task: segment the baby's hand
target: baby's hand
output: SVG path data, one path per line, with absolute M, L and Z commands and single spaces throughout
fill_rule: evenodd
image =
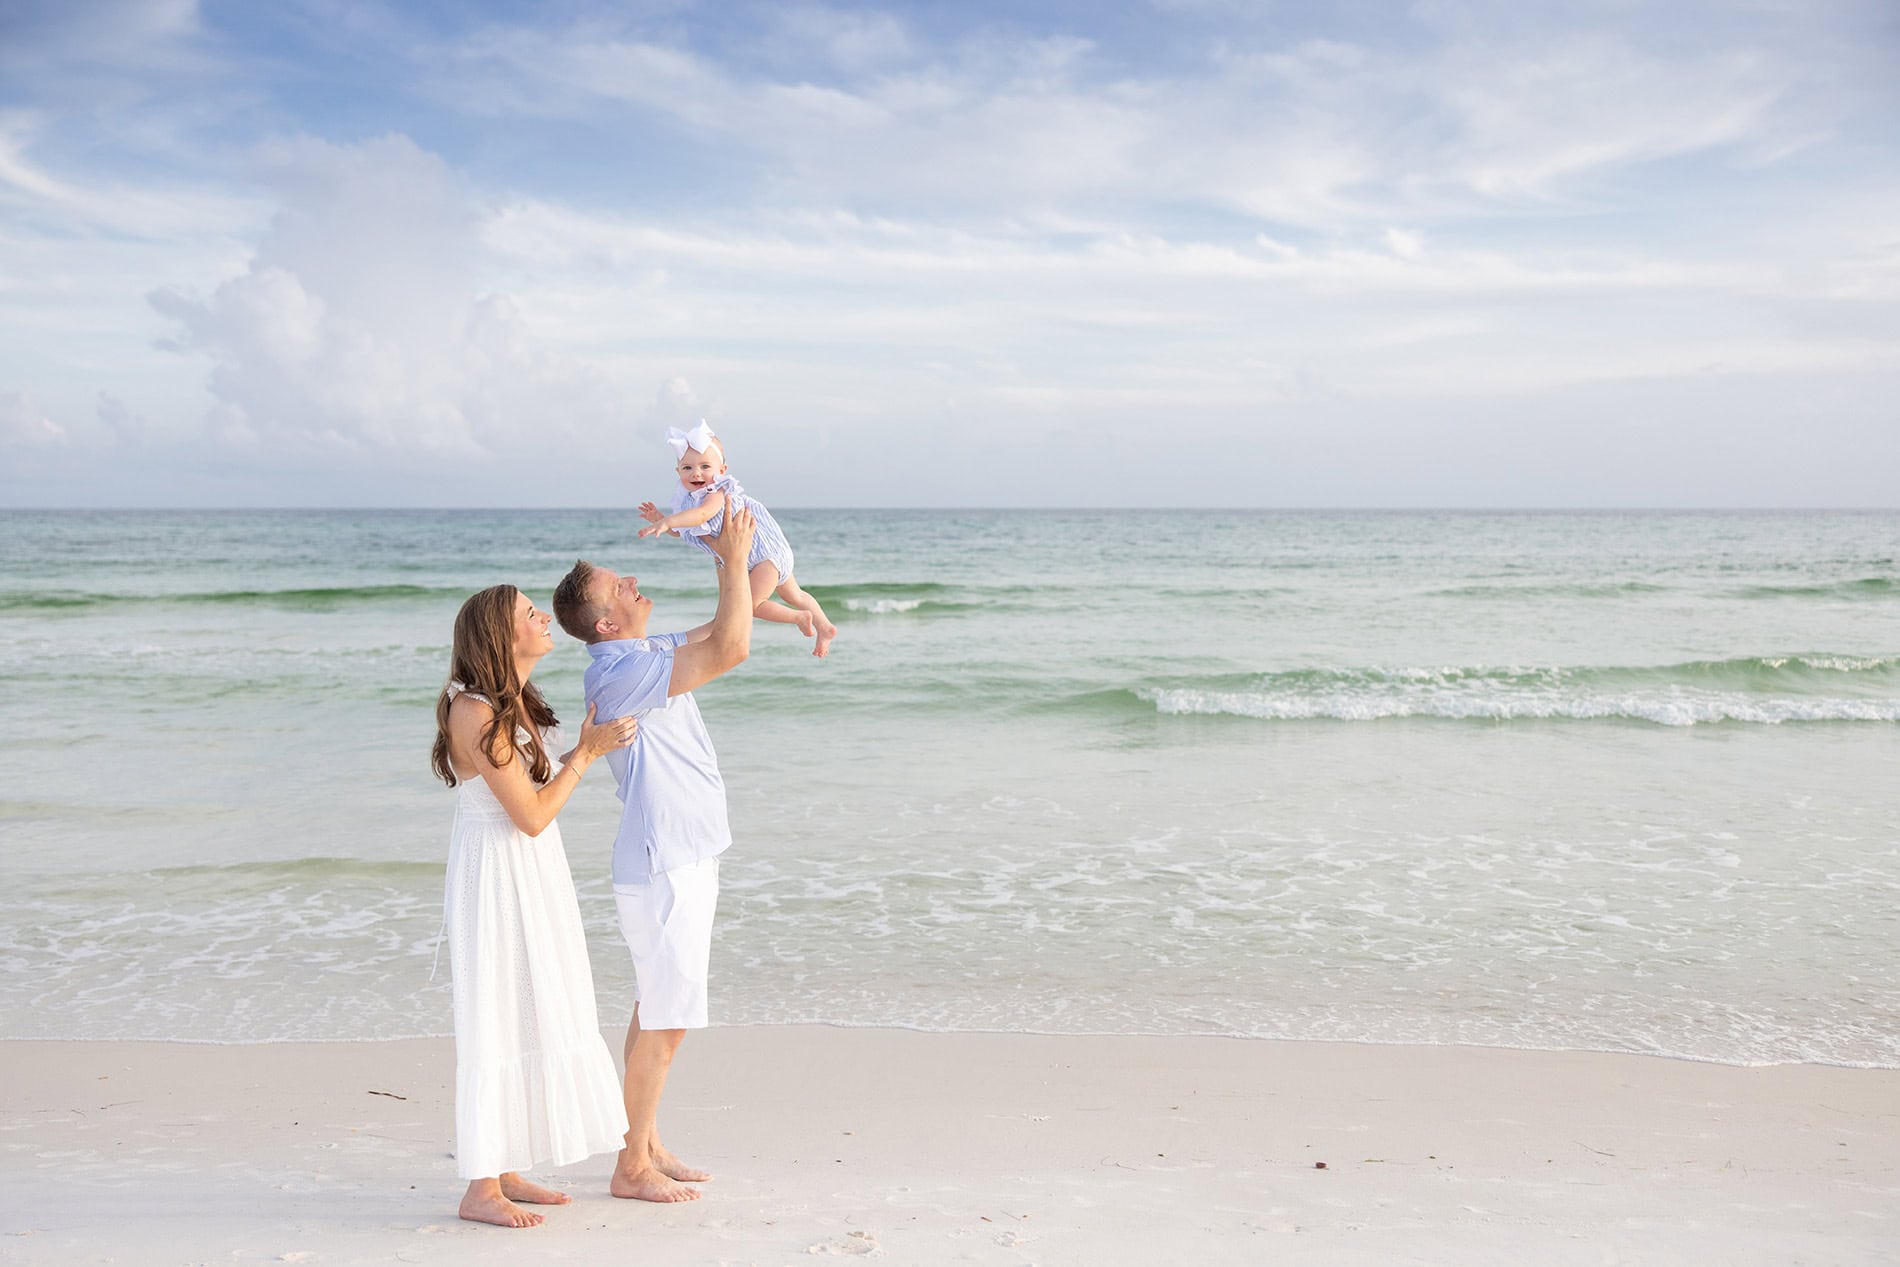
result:
M 641 504 L 637 510 L 643 520 L 650 524 L 657 523 L 663 516 L 655 504 L 649 501 Z
M 639 530 L 637 538 L 645 538 L 660 535 L 669 531 L 663 524 L 657 522 Z

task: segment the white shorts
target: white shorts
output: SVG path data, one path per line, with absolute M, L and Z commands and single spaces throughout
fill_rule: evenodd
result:
M 712 927 L 718 894 L 719 857 L 713 856 L 689 865 L 653 875 L 645 885 L 615 885 L 615 899 L 619 924 L 633 958 L 640 1027 L 644 1030 L 702 1028 L 708 1025 L 707 987 Z

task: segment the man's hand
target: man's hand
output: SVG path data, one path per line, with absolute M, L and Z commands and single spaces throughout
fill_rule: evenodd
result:
M 724 565 L 735 566 L 743 573 L 755 530 L 755 518 L 748 508 L 728 506 L 720 532 L 713 540 L 714 549 Z
M 703 640 L 690 640 L 676 649 L 667 693 L 673 697 L 699 688 L 744 661 L 748 656 L 754 605 L 746 565 L 755 530 L 755 517 L 749 509 L 728 505 L 720 532 L 710 539 L 719 560 L 719 605 Z

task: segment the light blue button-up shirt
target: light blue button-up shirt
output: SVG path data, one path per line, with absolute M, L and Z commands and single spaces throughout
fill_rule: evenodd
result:
M 687 637 L 677 633 L 644 638 L 602 641 L 587 646 L 592 659 L 584 678 L 586 702 L 594 704 L 599 721 L 634 713 L 639 717 L 639 732 L 632 746 L 608 753 L 623 808 L 612 855 L 612 878 L 616 887 L 647 884 L 652 876 L 722 853 L 731 843 L 726 796 L 715 753 L 692 693 L 667 696 L 675 650 Z

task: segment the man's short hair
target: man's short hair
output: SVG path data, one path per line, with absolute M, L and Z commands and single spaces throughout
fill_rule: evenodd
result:
M 590 644 L 599 641 L 602 636 L 596 627 L 597 623 L 607 615 L 607 606 L 596 601 L 589 593 L 597 567 L 585 560 L 578 560 L 556 587 L 552 599 L 553 611 L 562 628 L 572 637 Z

